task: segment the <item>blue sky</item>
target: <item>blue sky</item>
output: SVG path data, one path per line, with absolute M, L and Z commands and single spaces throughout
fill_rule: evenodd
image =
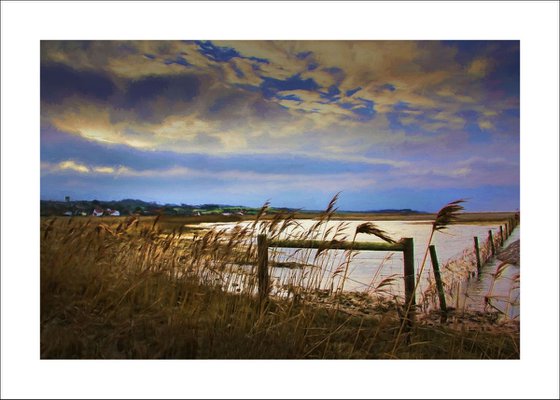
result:
M 269 199 L 274 206 L 322 210 L 336 192 L 341 192 L 338 208 L 352 211 L 402 207 L 434 212 L 449 201 L 468 197 L 467 211 L 515 210 L 519 208 L 519 41 L 150 41 L 42 41 L 41 46 L 41 199 L 61 200 L 68 195 L 75 199 L 113 200 L 135 198 L 163 203 L 214 203 L 259 206 Z

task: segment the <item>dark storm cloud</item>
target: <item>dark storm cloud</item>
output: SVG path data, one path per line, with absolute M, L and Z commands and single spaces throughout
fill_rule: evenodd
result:
M 124 97 L 126 106 L 131 108 L 135 107 L 144 102 L 153 100 L 158 97 L 163 97 L 167 100 L 172 101 L 189 101 L 198 95 L 201 84 L 198 77 L 191 75 L 179 75 L 175 76 L 152 76 L 142 79 L 133 81 L 129 84 Z
M 124 116 L 120 115 L 120 109 L 127 111 L 132 111 L 134 115 L 142 121 L 147 122 L 160 122 L 167 116 L 183 112 L 185 112 L 184 104 L 189 103 L 199 95 L 202 89 L 202 83 L 199 77 L 194 75 L 182 74 L 183 75 L 160 76 L 151 76 L 141 79 L 130 81 L 124 92 L 115 103 L 116 109 L 113 110 L 112 117 L 113 122 L 129 116 Z M 156 101 L 161 103 L 159 107 L 155 106 Z
M 116 88 L 114 84 L 110 78 L 102 72 L 80 71 L 75 70 L 63 64 L 46 64 L 41 66 L 40 81 L 41 79 L 41 99 L 47 102 L 58 103 L 71 96 L 76 96 L 84 97 L 96 100 L 106 101 L 115 92 Z

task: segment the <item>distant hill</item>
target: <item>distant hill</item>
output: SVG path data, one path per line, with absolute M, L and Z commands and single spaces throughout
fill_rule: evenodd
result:
M 77 200 L 63 201 L 41 200 L 40 203 L 41 216 L 72 215 L 91 215 L 94 209 L 111 210 L 115 210 L 119 211 L 120 215 L 130 215 L 134 214 L 147 215 L 201 215 L 231 213 L 242 213 L 246 215 L 257 214 L 260 208 L 250 207 L 239 205 L 217 204 L 202 204 L 198 205 L 166 203 L 167 204 L 160 204 L 156 202 L 148 202 L 137 199 L 125 199 L 117 201 L 113 200 L 109 201 L 95 200 Z M 425 214 L 426 212 L 410 209 L 385 209 L 361 211 L 343 210 L 337 210 L 339 214 L 349 213 L 358 214 L 400 214 L 404 215 L 417 214 Z M 283 207 L 270 207 L 267 211 L 268 213 L 289 212 L 298 211 L 304 213 L 319 213 L 325 210 L 306 210 Z
M 406 208 L 408 209 L 387 209 L 373 210 L 365 211 L 362 213 L 370 213 L 391 214 L 425 214 L 428 212 L 410 209 Z
M 170 203 L 162 204 L 135 199 L 125 199 L 116 201 L 84 200 L 74 200 L 62 201 L 40 200 L 40 210 L 41 216 L 84 215 L 92 215 L 94 210 L 116 210 L 121 215 L 204 215 L 240 213 L 247 215 L 257 214 L 260 208 L 249 207 L 241 205 L 213 204 L 203 204 L 199 205 L 179 204 Z M 274 213 L 294 210 L 287 208 L 277 208 L 271 207 L 266 211 L 269 213 Z

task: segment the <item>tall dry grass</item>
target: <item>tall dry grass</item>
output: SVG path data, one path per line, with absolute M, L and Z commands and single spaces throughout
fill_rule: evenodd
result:
M 233 229 L 218 228 L 207 231 L 186 232 L 183 226 L 161 229 L 159 219 L 41 219 L 41 357 L 95 359 L 133 358 L 226 359 L 373 358 L 519 358 L 518 335 L 514 330 L 503 332 L 458 330 L 456 325 L 437 326 L 417 325 L 411 343 L 396 345 L 402 311 L 401 300 L 386 296 L 393 277 L 389 277 L 359 293 L 348 293 L 342 290 L 348 277 L 347 270 L 356 252 L 346 251 L 342 263 L 328 247 L 319 250 L 301 249 L 286 257 L 280 250 L 270 249 L 271 269 L 274 278 L 271 299 L 264 308 L 258 307 L 256 271 L 256 236 L 264 232 L 269 238 L 320 239 L 334 243 L 348 240 L 344 223 L 333 227 L 328 225 L 336 211 L 336 196 L 308 230 L 301 230 L 293 212 L 265 219 L 266 204 L 254 221 L 237 224 Z M 370 225 L 362 227 L 372 234 L 383 234 Z

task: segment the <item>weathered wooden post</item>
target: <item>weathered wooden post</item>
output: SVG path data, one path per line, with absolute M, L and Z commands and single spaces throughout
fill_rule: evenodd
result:
M 494 256 L 495 256 L 496 250 L 495 252 L 495 247 L 493 239 L 492 231 L 490 229 L 488 232 L 488 239 L 490 243 L 491 247 L 491 255 Z
M 500 246 L 503 247 L 504 243 L 504 234 L 503 229 L 501 224 L 500 227 Z
M 445 295 L 443 284 L 440 273 L 439 265 L 437 257 L 436 250 L 434 245 L 430 245 L 429 248 L 433 269 L 440 303 L 440 309 L 442 313 L 441 316 L 441 322 L 445 322 L 447 319 L 447 311 Z
M 404 238 L 403 243 L 404 272 L 405 294 L 405 313 L 404 317 L 408 328 L 412 327 L 414 322 L 416 301 L 415 300 L 415 282 L 414 259 L 414 244 L 412 238 Z
M 477 266 L 477 276 L 479 276 L 481 272 L 482 265 L 481 264 L 480 253 L 478 237 L 475 236 L 474 239 L 475 250 Z
M 258 262 L 258 290 L 259 304 L 261 307 L 268 298 L 269 290 L 268 262 L 268 247 L 267 236 L 263 234 L 257 236 Z

